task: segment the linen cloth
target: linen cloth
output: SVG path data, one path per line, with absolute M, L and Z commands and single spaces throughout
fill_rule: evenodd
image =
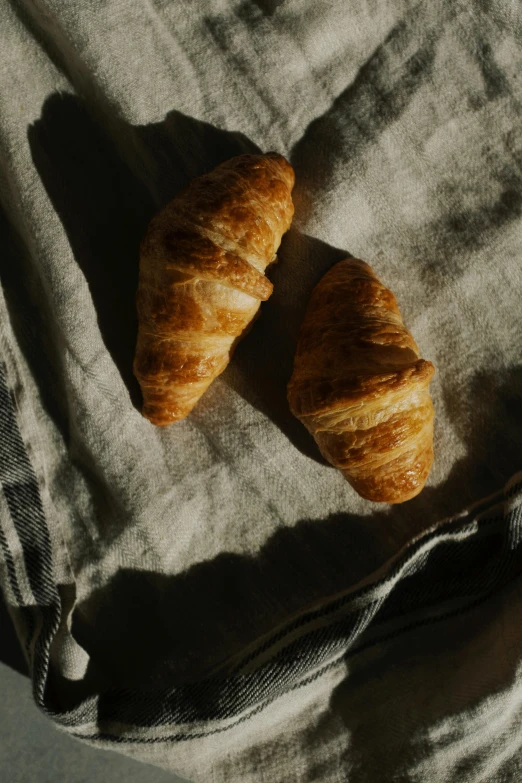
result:
M 1 219 L 0 536 L 2 586 L 31 668 L 36 703 L 72 736 L 163 766 L 196 781 L 516 781 L 522 764 L 522 599 L 521 590 L 522 408 L 520 259 L 522 251 L 522 10 L 510 0 L 422 3 L 405 0 L 283 0 L 201 0 L 191 3 L 151 0 L 7 0 L 1 5 L 0 176 Z M 139 241 L 151 216 L 193 178 L 233 155 L 258 149 L 285 154 L 296 169 L 295 218 L 273 271 L 274 293 L 228 367 L 186 420 L 161 431 L 141 417 L 139 390 L 132 374 Z M 384 506 L 361 500 L 337 471 L 325 464 L 308 434 L 288 410 L 285 393 L 298 331 L 311 290 L 331 264 L 349 254 L 365 259 L 395 294 L 423 355 L 438 367 L 432 388 L 436 413 L 435 466 L 423 494 L 400 507 Z

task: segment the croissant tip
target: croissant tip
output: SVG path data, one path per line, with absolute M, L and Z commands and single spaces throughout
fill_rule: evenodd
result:
M 363 499 L 377 503 L 383 503 L 391 505 L 398 505 L 411 500 L 418 496 L 421 493 L 425 486 L 425 480 L 408 492 L 388 492 L 386 491 L 366 492 L 359 487 L 352 485 L 355 490 Z
M 162 410 L 160 412 L 156 411 L 149 411 L 144 407 L 142 410 L 142 415 L 152 424 L 157 427 L 165 428 L 173 424 L 186 418 L 188 412 L 181 415 Z
M 295 175 L 293 167 L 289 160 L 283 155 L 275 151 L 270 151 L 264 154 L 264 158 L 269 158 L 273 160 L 282 166 L 293 179 L 293 182 L 295 182 Z

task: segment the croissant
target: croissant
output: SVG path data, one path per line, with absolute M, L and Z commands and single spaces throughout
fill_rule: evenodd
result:
M 314 288 L 299 336 L 292 377 L 288 385 L 288 397 L 291 410 L 313 435 L 323 456 L 341 472 L 361 497 L 374 501 L 400 503 L 417 495 L 424 486 L 433 462 L 433 430 L 434 410 L 428 387 L 435 370 L 431 362 L 421 359 L 417 345 L 403 323 L 395 297 L 378 279 L 369 265 L 357 259 L 346 259 L 333 266 Z
M 139 326 L 134 371 L 143 393 L 143 415 L 156 425 L 164 426 L 186 417 L 211 383 L 226 367 L 236 344 L 256 315 L 261 303 L 270 297 L 274 285 L 264 276 L 265 268 L 275 260 L 282 236 L 289 228 L 293 215 L 292 190 L 295 176 L 291 165 L 278 153 L 240 155 L 220 165 L 211 172 L 195 179 L 152 219 L 141 246 L 137 305 Z

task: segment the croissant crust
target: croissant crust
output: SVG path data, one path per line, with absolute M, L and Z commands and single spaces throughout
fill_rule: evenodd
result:
M 293 169 L 281 154 L 271 153 L 265 155 L 242 155 L 225 162 L 208 174 L 195 179 L 166 206 L 150 223 L 140 251 L 140 271 L 137 303 L 139 326 L 134 371 L 143 392 L 143 414 L 156 425 L 166 425 L 187 416 L 214 378 L 226 368 L 236 344 L 256 316 L 260 303 L 270 297 L 273 285 L 264 275 L 267 266 L 274 261 L 282 236 L 290 226 L 293 214 L 291 195 L 294 179 Z
M 370 500 L 397 503 L 410 499 L 422 491 L 433 461 L 433 429 L 434 411 L 428 387 L 435 370 L 431 362 L 421 359 L 415 341 L 403 323 L 395 297 L 378 279 L 368 264 L 356 259 L 347 259 L 334 265 L 314 289 L 299 337 L 292 377 L 288 386 L 288 398 L 291 409 L 313 435 L 324 457 L 339 469 L 360 495 Z

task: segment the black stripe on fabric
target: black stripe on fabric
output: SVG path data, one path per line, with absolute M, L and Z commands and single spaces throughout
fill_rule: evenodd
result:
M 350 658 L 375 645 L 390 641 L 408 632 L 421 627 L 426 627 L 445 620 L 460 616 L 482 604 L 493 595 L 489 594 L 476 599 L 464 607 L 435 616 L 407 624 L 390 633 L 381 635 L 370 642 L 348 650 L 334 660 L 329 662 L 308 677 L 296 683 L 284 693 L 288 693 L 303 688 L 315 681 L 331 670 L 341 665 Z M 254 717 L 272 704 L 278 695 L 259 704 L 247 714 L 228 725 L 194 733 L 180 733 L 166 736 L 148 737 L 126 737 L 102 732 L 90 735 L 82 734 L 78 732 L 71 732 L 72 735 L 85 741 L 121 744 L 157 744 L 167 742 L 180 742 L 204 738 L 230 730 Z M 508 586 L 509 582 L 517 578 L 518 574 L 506 583 L 502 587 Z
M 36 701 L 58 723 L 70 729 L 94 720 L 100 728 L 116 723 L 152 728 L 179 723 L 200 723 L 231 719 L 248 710 L 249 714 L 225 727 L 215 727 L 203 732 L 171 735 L 170 740 L 189 739 L 226 730 L 256 714 L 280 695 L 315 679 L 336 663 L 329 660 L 335 655 L 349 655 L 359 650 L 368 625 L 374 631 L 393 621 L 406 630 L 413 612 L 450 601 L 466 601 L 467 608 L 482 600 L 522 572 L 522 553 L 521 512 L 517 509 L 505 518 L 496 516 L 474 522 L 477 530 L 461 541 L 455 534 L 461 534 L 471 516 L 448 522 L 417 540 L 397 562 L 386 577 L 367 587 L 338 599 L 290 623 L 246 656 L 232 676 L 210 678 L 193 684 L 154 691 L 112 690 L 90 698 L 69 712 L 55 711 L 46 696 L 46 685 L 49 672 L 49 650 L 60 621 L 60 597 L 53 577 L 51 544 L 40 499 L 37 482 L 18 430 L 11 399 L 0 366 L 0 467 L 0 477 L 13 522 L 21 543 L 31 588 L 40 605 L 40 631 L 35 643 L 34 688 Z M 271 658 L 252 672 L 242 673 L 243 668 L 300 630 L 301 635 L 273 654 Z M 91 739 L 108 737 L 115 742 L 137 742 L 141 740 L 104 734 L 102 730 Z M 520 482 L 508 489 L 511 497 L 522 486 Z M 401 570 L 409 566 L 411 570 L 394 583 Z M 380 587 L 384 594 L 376 600 L 371 594 Z M 434 547 L 424 555 L 421 550 L 431 542 Z M 340 619 L 331 617 L 341 610 L 347 613 Z M 325 623 L 322 627 L 306 630 L 313 623 Z M 307 677 L 306 673 L 322 664 L 322 668 Z M 160 737 L 150 737 L 146 742 L 165 741 Z M 447 540 L 441 539 L 442 535 L 455 536 Z M 355 602 L 359 608 L 349 610 Z
M 254 672 L 223 678 L 214 678 L 165 691 L 148 692 L 147 703 L 134 691 L 113 691 L 101 695 L 98 702 L 98 725 L 109 724 L 116 718 L 129 725 L 153 727 L 179 723 L 200 723 L 229 719 L 261 702 L 271 701 L 288 690 L 309 671 L 344 650 L 357 649 L 370 622 L 375 636 L 376 629 L 391 622 L 407 625 L 413 612 L 457 601 L 469 607 L 477 600 L 483 600 L 522 572 L 522 550 L 510 551 L 509 542 L 514 539 L 510 532 L 512 526 L 520 528 L 521 512 L 516 509 L 507 520 L 494 519 L 481 522 L 484 535 L 469 540 L 448 542 L 434 548 L 420 571 L 405 577 L 381 599 L 369 601 L 365 606 L 345 615 L 342 619 L 315 630 L 294 641 Z M 465 581 L 451 578 L 452 570 L 464 567 L 471 574 Z M 74 716 L 70 715 L 71 722 L 64 716 L 70 726 L 75 724 Z M 484 565 L 484 557 L 492 559 Z M 441 582 L 433 578 L 438 574 Z M 412 596 L 419 596 L 415 603 Z
M 22 645 L 25 649 L 27 663 L 30 669 L 31 661 L 31 647 L 34 631 L 34 621 L 32 612 L 30 608 L 23 606 L 23 599 L 17 578 L 15 564 L 2 527 L 0 527 L 0 546 L 6 567 L 9 582 L 16 604 L 17 610 L 23 621 L 24 639 Z
M 329 614 L 337 613 L 342 607 L 357 600 L 361 600 L 373 592 L 378 588 L 393 580 L 423 546 L 433 540 L 454 532 L 460 531 L 466 527 L 462 519 L 448 521 L 419 539 L 417 546 L 413 545 L 399 558 L 393 568 L 385 577 L 346 595 L 332 601 L 318 609 L 304 614 L 272 636 L 243 659 L 233 671 L 238 673 L 259 656 L 303 626 L 325 617 Z M 424 593 L 433 600 L 438 590 L 446 586 L 435 581 Z M 502 516 L 497 515 L 490 518 L 486 518 L 479 523 L 483 530 L 486 525 L 490 525 L 502 519 Z M 516 487 L 522 489 L 522 481 Z M 413 599 L 418 601 L 419 596 L 412 596 Z M 440 541 L 439 546 L 443 546 L 446 542 Z M 448 545 L 455 544 L 450 539 Z M 466 541 L 466 545 L 470 542 Z
M 7 385 L 3 366 L 0 362 L 0 483 L 14 528 L 21 544 L 28 581 L 38 606 L 24 606 L 22 595 L 16 580 L 16 572 L 12 572 L 15 587 L 13 593 L 25 624 L 26 636 L 25 648 L 33 677 L 33 694 L 38 704 L 45 710 L 44 695 L 47 677 L 50 645 L 59 624 L 61 608 L 60 600 L 53 573 L 51 541 L 47 529 L 36 476 L 30 462 L 17 424 L 13 401 Z M 13 559 L 4 536 L 6 552 L 2 549 L 7 564 Z M 37 638 L 33 639 L 35 629 L 40 629 Z
M 56 599 L 57 594 L 53 576 L 51 543 L 45 527 L 45 521 L 37 481 L 16 422 L 11 396 L 7 387 L 3 370 L 0 367 L 0 482 L 14 526 L 22 546 L 27 574 L 31 589 L 38 604 L 47 606 Z

